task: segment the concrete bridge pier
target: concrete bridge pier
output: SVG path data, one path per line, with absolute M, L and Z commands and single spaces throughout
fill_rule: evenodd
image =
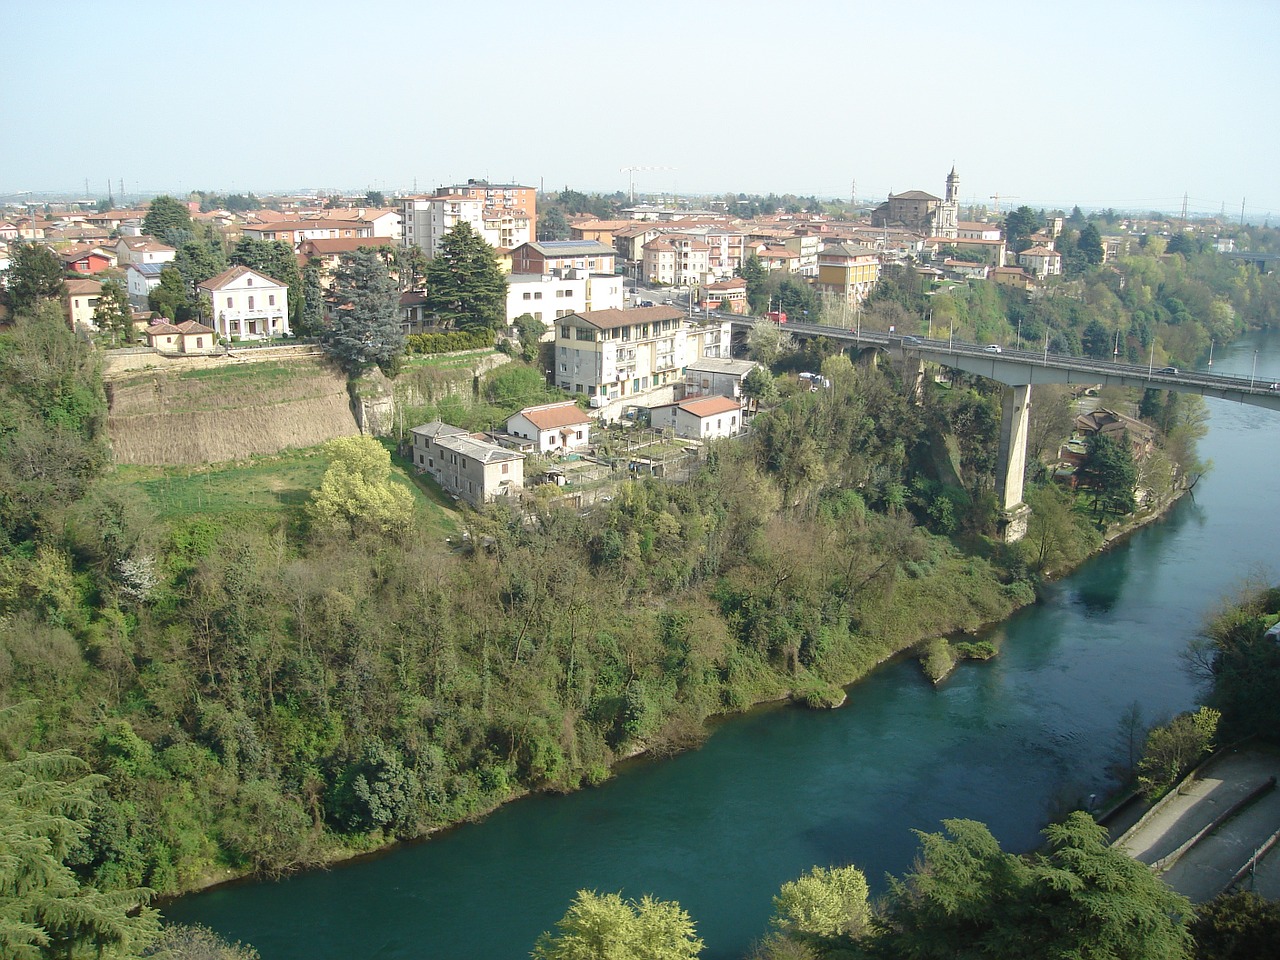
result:
M 903 380 L 907 387 L 908 394 L 914 402 L 919 402 L 923 399 L 926 380 L 925 371 L 925 363 L 922 357 L 903 357 Z
M 1026 535 L 1030 509 L 1022 502 L 1023 496 L 1031 388 L 1029 384 L 1007 387 L 1003 395 L 1001 428 L 996 473 L 996 489 L 1001 513 L 998 523 L 998 535 L 1003 542 L 1010 543 L 1020 540 Z

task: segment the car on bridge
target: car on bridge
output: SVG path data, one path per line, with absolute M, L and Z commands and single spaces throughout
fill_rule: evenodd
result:
M 923 341 L 918 336 L 904 335 L 901 339 L 901 344 L 904 346 L 916 346 L 921 345 Z
M 983 347 L 984 352 L 997 354 L 1002 353 L 1002 347 L 998 344 L 991 344 Z
M 1177 376 L 1179 373 L 1179 368 L 1172 366 L 1167 366 L 1160 369 L 1158 372 L 1163 375 L 1168 375 Z

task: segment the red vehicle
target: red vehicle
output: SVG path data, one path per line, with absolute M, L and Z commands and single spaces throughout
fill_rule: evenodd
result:
M 778 310 L 780 311 L 770 311 L 765 314 L 767 318 L 779 324 L 785 324 L 787 321 L 787 315 L 784 311 Z

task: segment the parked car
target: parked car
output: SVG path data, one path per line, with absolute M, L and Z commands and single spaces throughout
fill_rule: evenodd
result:
M 998 354 L 1002 353 L 1002 347 L 998 344 L 989 344 L 983 348 L 984 352 Z
M 1158 372 L 1163 375 L 1170 375 L 1175 376 L 1179 374 L 1179 369 L 1173 366 L 1167 366 L 1160 369 Z

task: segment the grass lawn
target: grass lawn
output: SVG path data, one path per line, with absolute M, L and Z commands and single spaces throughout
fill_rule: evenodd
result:
M 119 466 L 108 482 L 140 491 L 154 508 L 157 519 L 170 522 L 201 515 L 267 521 L 275 514 L 298 518 L 313 490 L 319 486 L 329 461 L 319 446 L 245 461 L 211 465 L 204 468 Z M 417 525 L 425 536 L 441 540 L 457 533 L 457 514 L 451 501 L 429 480 L 413 475 L 406 462 L 393 455 L 392 480 L 410 490 L 414 499 Z

